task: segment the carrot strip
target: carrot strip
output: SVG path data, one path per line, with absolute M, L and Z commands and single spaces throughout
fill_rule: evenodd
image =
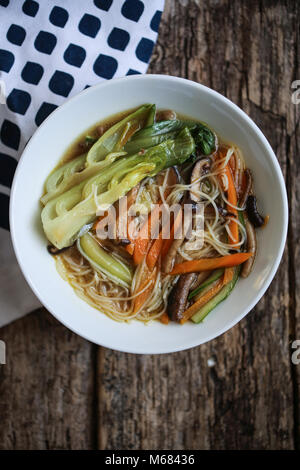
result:
M 227 197 L 228 201 L 231 205 L 227 204 L 227 210 L 233 214 L 237 217 L 237 210 L 230 205 L 237 206 L 237 195 L 232 175 L 230 168 L 227 165 L 224 172 L 227 178 L 228 182 Z M 239 239 L 239 234 L 237 221 L 231 220 L 229 224 L 229 227 L 231 235 L 228 236 L 233 244 L 238 243 Z
M 219 268 L 223 268 L 232 267 L 240 264 L 244 262 L 252 256 L 253 256 L 253 253 L 238 253 L 215 258 L 203 258 L 198 260 L 194 260 L 188 261 L 175 265 L 173 269 L 169 274 L 173 275 L 178 274 L 188 273 L 202 271 L 208 271 L 213 270 Z
M 228 163 L 232 172 L 236 171 L 235 170 L 236 165 L 235 161 L 235 157 L 233 153 L 232 156 L 230 158 Z
M 133 255 L 134 251 L 134 244 L 132 241 L 130 244 L 125 246 L 125 250 L 131 255 Z
M 231 268 L 227 268 L 225 269 L 223 279 L 224 285 L 232 281 L 234 274 L 234 269 L 232 266 Z
M 159 319 L 161 322 L 162 323 L 167 325 L 168 324 L 170 319 L 169 318 L 168 314 L 165 311 Z
M 148 250 L 150 240 L 151 236 L 151 230 L 159 221 L 159 217 L 161 206 L 161 202 L 160 204 L 156 204 L 154 209 L 150 213 L 147 219 L 141 228 L 138 235 L 135 240 L 135 244 L 133 256 L 133 260 L 136 265 L 141 263 Z
M 222 278 L 216 283 L 217 284 L 213 287 L 202 296 L 195 302 L 186 310 L 183 313 L 183 317 L 180 321 L 181 324 L 183 324 L 188 320 L 204 305 L 212 298 L 223 288 L 224 284 L 224 280 Z
M 147 265 L 150 270 L 153 270 L 160 255 L 163 242 L 162 237 L 162 232 L 160 232 L 159 237 L 155 239 L 147 255 L 146 261 Z
M 156 271 L 154 269 L 150 275 L 150 278 L 146 276 L 146 278 L 142 284 L 139 289 L 139 291 L 142 291 L 149 282 L 149 286 L 139 295 L 134 299 L 134 306 L 133 313 L 135 314 L 142 306 L 146 301 L 151 293 L 153 289 L 153 285 L 155 281 Z

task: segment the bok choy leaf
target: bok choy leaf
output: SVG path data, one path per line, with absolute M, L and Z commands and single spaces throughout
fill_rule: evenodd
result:
M 137 110 L 114 125 L 105 132 L 90 149 L 87 156 L 87 166 L 92 165 L 104 159 L 107 154 L 111 152 L 117 152 L 121 150 L 129 139 L 133 136 L 134 133 L 142 128 L 146 124 L 153 114 L 153 109 L 155 109 L 155 105 L 147 104 L 142 106 Z
M 181 130 L 185 127 L 187 127 L 190 129 L 195 128 L 195 123 L 191 122 L 176 120 L 170 120 L 168 121 L 163 121 L 156 123 L 151 126 L 146 127 L 136 133 L 125 146 L 124 150 L 129 153 L 136 153 L 142 149 L 146 149 L 153 146 L 157 145 L 166 140 L 174 138 L 178 133 Z
M 157 145 L 162 142 L 169 139 L 174 139 L 183 128 L 187 127 L 190 131 L 195 140 L 196 148 L 203 154 L 207 155 L 213 152 L 215 148 L 215 135 L 207 126 L 201 123 L 193 121 L 173 120 L 163 121 L 156 123 L 151 126 L 146 127 L 137 132 L 127 143 L 124 148 L 125 151 L 129 153 L 136 153 L 142 149 L 146 149 L 152 146 Z
M 202 154 L 207 155 L 211 154 L 216 148 L 215 134 L 206 126 L 198 122 L 196 127 L 192 132 L 195 141 L 196 147 Z

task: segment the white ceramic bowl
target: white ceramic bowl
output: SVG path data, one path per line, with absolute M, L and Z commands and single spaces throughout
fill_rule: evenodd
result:
M 83 337 L 100 345 L 125 352 L 138 353 L 167 353 L 186 349 L 205 343 L 228 330 L 245 316 L 255 305 L 265 292 L 273 278 L 280 262 L 286 238 L 288 216 L 287 199 L 284 181 L 277 159 L 263 134 L 248 116 L 234 104 L 218 93 L 202 85 L 180 78 L 157 75 L 137 75 L 101 83 L 86 90 L 69 100 L 50 115 L 34 134 L 24 151 L 16 172 L 11 194 L 10 219 L 12 239 L 17 258 L 24 275 L 35 294 L 50 312 L 67 327 Z M 230 296 L 213 311 L 209 315 L 202 324 L 196 325 L 188 323 L 183 326 L 172 323 L 166 326 L 158 322 L 146 326 L 138 321 L 133 321 L 129 324 L 117 323 L 79 299 L 67 282 L 63 281 L 56 270 L 54 261 L 46 249 L 46 240 L 41 227 L 39 201 L 46 177 L 75 138 L 95 123 L 111 115 L 147 102 L 156 103 L 159 108 L 169 108 L 194 118 L 205 121 L 223 138 L 236 144 L 241 148 L 247 164 L 253 172 L 256 192 L 262 213 L 271 215 L 266 229 L 257 231 L 258 243 L 258 252 L 253 271 L 246 280 L 241 280 Z

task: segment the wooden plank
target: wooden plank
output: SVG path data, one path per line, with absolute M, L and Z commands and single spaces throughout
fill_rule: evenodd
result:
M 289 259 L 290 310 L 290 343 L 293 347 L 294 340 L 298 340 L 298 349 L 299 352 L 300 329 L 300 248 L 299 242 L 300 236 L 300 215 L 299 211 L 300 191 L 300 164 L 299 160 L 300 138 L 299 126 L 300 116 L 300 104 L 291 99 L 288 105 L 289 111 L 287 118 L 287 122 L 288 134 L 286 142 L 287 160 L 287 186 L 289 201 L 289 220 L 290 220 L 288 237 Z M 294 387 L 293 389 L 294 407 L 294 436 L 296 449 L 300 449 L 300 365 L 299 363 L 300 355 L 298 351 L 296 358 L 298 363 L 291 364 L 291 369 Z M 294 27 L 298 33 L 294 46 L 290 51 L 291 60 L 294 65 L 291 81 L 295 81 L 300 79 L 300 72 L 299 68 L 300 58 L 299 41 L 300 19 L 299 4 L 297 3 L 294 22 Z M 290 88 L 290 99 L 295 89 Z M 299 82 L 298 85 L 297 97 L 299 100 Z M 292 347 L 291 353 L 297 352 Z
M 103 349 L 99 354 L 99 447 L 107 449 L 293 449 L 296 441 L 293 401 L 297 395 L 290 359 L 290 336 L 295 328 L 294 306 L 290 301 L 289 284 L 293 275 L 290 259 L 292 254 L 286 250 L 281 266 L 270 288 L 253 312 L 238 325 L 221 337 L 207 344 L 189 351 L 157 357 L 128 355 Z M 294 55 L 298 9 L 297 2 L 237 1 L 166 0 L 159 37 L 149 72 L 169 74 L 189 78 L 210 86 L 227 96 L 243 108 L 262 129 L 269 139 L 279 159 L 286 176 L 286 147 L 295 128 L 294 112 L 286 103 L 297 64 Z M 290 251 L 295 247 L 291 241 Z
M 71 332 L 53 318 L 49 313 L 42 309 L 0 330 L 0 338 L 5 341 L 7 353 L 6 365 L 0 365 L 0 449 L 86 449 L 93 448 L 95 440 L 96 424 L 93 417 L 94 391 L 94 346 Z

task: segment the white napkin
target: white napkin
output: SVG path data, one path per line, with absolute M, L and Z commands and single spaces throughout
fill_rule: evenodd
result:
M 0 213 L 0 327 L 39 307 L 40 303 L 28 286 L 18 266 L 13 250 L 8 229 L 8 209 L 10 188 L 17 162 L 27 141 L 45 118 L 67 98 L 92 85 L 104 80 L 127 75 L 146 72 L 156 37 L 165 0 L 87 0 L 83 2 L 68 0 L 61 2 L 54 0 L 35 1 L 31 0 L 0 0 Z

